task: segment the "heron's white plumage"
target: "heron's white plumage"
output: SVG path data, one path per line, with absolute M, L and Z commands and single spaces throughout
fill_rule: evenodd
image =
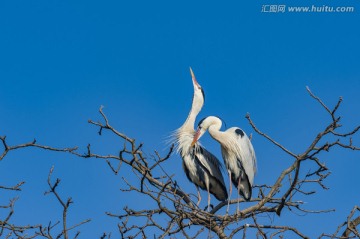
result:
M 177 150 L 177 151 L 181 156 L 183 160 L 183 167 L 188 179 L 196 185 L 212 194 L 219 200 L 225 200 L 228 196 L 223 177 L 221 173 L 221 165 L 218 159 L 212 154 L 205 149 L 198 143 L 195 144 L 195 147 L 191 147 L 194 137 L 195 132 L 194 127 L 196 117 L 200 111 L 204 103 L 204 93 L 201 87 L 197 82 L 193 73 L 190 68 L 194 88 L 194 92 L 191 110 L 185 122 L 174 134 Z
M 239 127 L 232 127 L 225 131 L 220 131 L 222 123 L 218 117 L 210 116 L 200 121 L 198 129 L 199 134 L 198 139 L 208 130 L 211 136 L 220 143 L 222 154 L 226 168 L 230 173 L 231 180 L 246 200 L 250 200 L 254 178 L 256 171 L 256 158 L 254 149 L 247 135 Z
M 255 152 L 253 148 L 252 144 L 249 139 L 245 132 L 241 129 L 237 127 L 232 127 L 224 132 L 224 138 L 230 139 L 228 145 L 232 145 L 226 148 L 222 148 L 222 153 L 225 152 L 229 155 L 226 157 L 235 157 L 230 161 L 235 163 L 236 159 L 241 161 L 242 166 L 246 173 L 250 183 L 253 187 L 254 177 L 256 170 L 256 159 Z M 240 129 L 243 134 L 242 136 L 235 131 Z M 236 165 L 232 165 L 232 168 L 236 168 Z

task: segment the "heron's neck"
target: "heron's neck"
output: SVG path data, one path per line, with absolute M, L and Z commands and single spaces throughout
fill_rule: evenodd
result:
M 182 126 L 183 129 L 192 131 L 194 130 L 194 126 L 196 118 L 200 111 L 203 105 L 203 103 L 202 103 L 197 99 L 196 95 L 194 95 L 192 103 L 192 106 L 188 116 L 185 122 Z
M 227 143 L 225 142 L 224 141 L 226 138 L 224 136 L 225 133 L 220 131 L 220 127 L 217 125 L 211 125 L 208 129 L 210 135 L 217 141 L 222 145 Z

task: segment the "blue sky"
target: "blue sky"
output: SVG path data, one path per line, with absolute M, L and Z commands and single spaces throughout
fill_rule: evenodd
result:
M 7 135 L 10 144 L 22 143 L 36 138 L 39 143 L 60 147 L 79 146 L 82 151 L 89 142 L 97 150 L 106 154 L 115 152 L 121 141 L 108 135 L 98 138 L 97 129 L 86 123 L 88 119 L 99 120 L 98 109 L 102 104 L 112 124 L 119 130 L 145 144 L 144 150 L 150 155 L 154 149 L 165 154 L 168 148 L 166 137 L 183 123 L 190 108 L 193 90 L 189 73 L 189 65 L 193 69 L 206 94 L 205 106 L 199 116 L 220 115 L 229 126 L 241 126 L 248 134 L 253 133 L 244 116 L 249 112 L 257 126 L 290 149 L 301 153 L 318 131 L 324 128 L 327 115 L 307 94 L 305 86 L 309 87 L 332 107 L 340 96 L 345 97 L 341 110 L 344 127 L 348 129 L 359 124 L 360 33 L 358 29 L 360 3 L 354 0 L 298 1 L 286 0 L 279 3 L 289 6 L 355 6 L 355 13 L 261 13 L 263 4 L 280 4 L 276 1 L 226 1 L 177 2 L 161 1 L 9 1 L 0 3 L 0 110 L 0 135 Z M 78 159 L 71 156 L 35 150 L 23 150 L 9 154 L 0 164 L 1 184 L 12 185 L 22 180 L 26 181 L 16 207 L 15 223 L 43 223 L 60 218 L 60 208 L 53 197 L 42 195 L 47 188 L 46 179 L 50 166 L 55 165 L 54 176 L 62 179 L 60 191 L 64 197 L 72 196 L 75 202 L 70 212 L 70 223 L 92 217 L 93 223 L 82 226 L 82 238 L 98 237 L 104 232 L 116 231 L 117 221 L 104 215 L 104 211 L 119 212 L 123 206 L 134 201 L 133 195 L 124 195 L 118 190 L 122 184 L 121 177 L 112 175 L 105 162 L 91 159 Z M 304 232 L 312 237 L 324 231 L 331 232 L 343 221 L 354 205 L 359 204 L 356 188 L 359 177 L 357 173 L 359 153 L 336 150 L 323 158 L 333 173 L 326 183 L 331 189 L 305 199 L 310 209 L 338 208 L 332 215 L 298 216 L 288 211 L 274 221 L 308 227 Z M 292 162 L 284 154 L 258 135 L 254 134 L 253 142 L 258 158 L 258 173 L 255 179 L 256 184 L 273 183 L 276 176 Z M 170 171 L 176 171 L 176 178 L 190 191 L 196 191 L 179 169 L 182 161 L 174 154 L 168 166 Z M 220 157 L 219 146 L 207 136 L 202 138 L 204 146 Z M 1 198 L 1 202 L 7 201 L 14 193 Z M 316 229 L 309 227 L 318 224 Z

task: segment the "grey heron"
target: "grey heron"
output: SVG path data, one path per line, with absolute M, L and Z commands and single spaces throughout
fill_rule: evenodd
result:
M 219 201 L 225 201 L 228 197 L 228 196 L 223 176 L 221 172 L 221 163 L 215 156 L 204 148 L 197 142 L 192 145 L 195 147 L 191 147 L 192 141 L 193 143 L 195 133 L 194 126 L 196 118 L 204 103 L 204 91 L 196 80 L 195 76 L 191 68 L 190 69 L 194 90 L 192 105 L 190 112 L 185 122 L 179 129 L 175 131 L 175 138 L 178 152 L 182 158 L 182 165 L 188 179 L 196 185 L 199 200 L 197 205 L 199 205 L 201 198 L 199 190 L 199 187 L 208 192 L 208 211 L 210 204 L 210 193 L 214 195 Z
M 230 128 L 225 131 L 220 131 L 223 122 L 218 117 L 210 116 L 203 119 L 199 122 L 197 131 L 191 145 L 194 146 L 204 133 L 208 130 L 210 135 L 217 141 L 220 143 L 221 147 L 222 156 L 229 175 L 230 182 L 229 191 L 229 196 L 231 196 L 232 188 L 232 182 L 236 187 L 240 195 L 247 201 L 251 200 L 253 181 L 254 183 L 254 176 L 256 172 L 256 158 L 254 149 L 247 135 L 242 129 L 235 127 Z M 229 208 L 229 202 L 228 204 L 228 210 Z

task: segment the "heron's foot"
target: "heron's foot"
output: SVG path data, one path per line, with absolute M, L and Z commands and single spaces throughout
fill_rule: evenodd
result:
M 197 196 L 198 200 L 198 201 L 196 205 L 199 207 L 199 205 L 201 201 L 202 197 L 201 199 L 201 195 L 198 187 L 197 188 L 197 194 L 198 198 Z
M 195 209 L 200 210 L 201 210 L 197 202 L 195 205 L 195 202 L 192 202 L 192 206 L 193 205 Z
M 229 214 L 230 202 L 230 197 L 227 201 L 227 205 L 226 214 L 227 216 Z
M 239 217 L 239 213 L 240 211 L 238 206 L 237 205 L 235 216 L 236 214 L 235 218 L 238 219 Z
M 225 221 L 231 216 L 227 210 L 224 216 L 224 219 Z
M 235 217 L 237 221 L 242 218 L 243 218 L 243 213 L 237 208 L 236 212 Z

